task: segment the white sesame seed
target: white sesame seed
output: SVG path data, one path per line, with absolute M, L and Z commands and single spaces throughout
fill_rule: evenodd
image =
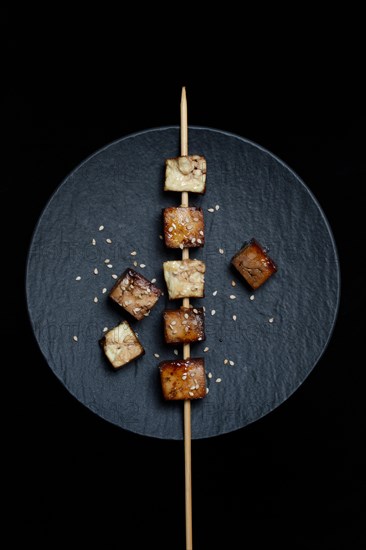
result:
M 274 319 L 274 317 L 272 317 L 268 319 L 269 323 L 273 323 Z
M 215 206 L 215 210 L 218 211 L 220 207 L 218 204 Z
M 195 384 L 189 388 L 191 389 L 189 390 L 195 390 L 196 388 L 196 384 Z
M 217 378 L 216 381 L 216 383 L 219 383 L 223 380 L 221 378 Z
M 168 229 L 169 234 L 170 233 L 173 232 L 173 228 L 171 225 Z
M 212 293 L 214 297 L 215 296 L 216 296 L 218 291 L 216 290 Z
M 97 268 L 94 269 L 94 274 L 97 275 L 99 273 Z
M 231 284 L 234 288 L 236 286 L 236 282 L 233 280 L 232 279 Z
M 202 307 L 204 312 L 206 311 L 206 307 L 204 306 Z
M 214 208 L 208 208 L 208 212 L 214 212 Z
M 78 281 L 82 280 L 81 279 L 81 276 L 77 276 L 75 280 Z
M 76 343 L 78 341 L 78 337 L 75 335 L 74 334 L 73 339 Z
M 110 263 L 110 259 L 108 258 L 107 257 L 104 261 L 105 264 L 109 264 Z
M 210 371 L 207 375 L 209 379 L 211 379 L 213 375 L 212 374 Z
M 199 234 L 202 236 L 204 236 L 204 232 L 201 230 L 200 229 Z
M 107 238 L 106 241 L 108 244 L 111 244 L 112 242 L 113 241 L 109 238 Z
M 189 391 L 189 394 L 192 398 L 194 395 L 192 391 Z
M 198 314 L 198 311 L 195 307 L 193 310 L 193 313 Z
M 216 311 L 213 309 L 212 311 L 211 309 L 211 314 L 212 316 L 215 315 Z
M 210 393 L 209 392 L 209 388 L 207 386 L 206 388 L 206 394 Z
M 224 359 L 223 363 L 224 361 L 224 364 L 228 364 L 229 360 L 228 359 Z
M 156 282 L 156 278 L 153 278 L 151 281 L 151 283 L 155 283 Z
M 229 363 L 232 367 L 233 366 L 235 365 L 234 361 L 230 360 Z
M 133 264 L 136 268 L 138 264 L 138 262 L 136 261 L 134 261 Z
M 179 246 L 179 248 L 183 250 L 184 246 L 182 242 Z
M 176 321 L 174 319 L 171 323 L 172 326 L 176 325 Z
M 137 254 L 137 252 L 135 251 L 133 251 L 129 254 L 132 256 L 136 256 Z
M 230 299 L 233 299 L 231 300 L 236 299 L 236 296 L 234 295 L 230 295 Z
M 250 299 L 252 302 L 255 298 L 255 296 L 253 293 L 250 297 Z
M 163 240 L 163 236 L 161 235 L 159 235 L 159 239 L 162 240 Z
M 188 319 L 189 317 L 188 313 L 185 313 L 184 316 L 185 319 Z
M 202 244 L 202 240 L 198 238 L 197 241 L 198 244 Z
M 108 327 L 104 327 L 103 329 L 103 333 L 108 331 Z
M 140 266 L 140 268 L 144 268 L 147 266 L 145 264 L 141 263 Z
M 110 269 L 114 266 L 110 263 L 106 265 L 108 266 L 107 267 Z
M 220 248 L 219 247 L 219 252 L 220 254 L 224 254 L 224 249 Z
M 174 349 L 173 352 L 175 355 L 179 355 L 177 354 L 179 353 L 177 349 Z
M 92 245 L 95 246 L 96 245 L 96 241 L 93 237 L 92 241 Z
M 154 353 L 154 355 L 157 359 L 158 358 L 161 356 L 157 353 Z
M 100 225 L 102 226 L 99 226 L 99 231 L 103 231 L 104 229 L 104 225 Z
M 112 278 L 115 279 L 119 278 L 118 277 L 116 274 L 112 274 Z
M 234 314 L 232 317 L 232 318 L 235 322 L 237 320 L 237 316 Z
M 196 240 L 196 238 L 194 237 L 193 238 L 192 236 L 191 241 L 193 244 Z
M 102 292 L 104 295 L 107 291 L 107 288 L 104 287 L 102 290 Z
M 210 351 L 209 350 L 209 347 L 205 347 L 203 351 L 206 352 Z
M 98 297 L 94 297 L 94 303 L 97 303 L 98 301 Z
M 137 307 L 132 310 L 136 313 L 140 311 L 141 309 L 141 307 Z

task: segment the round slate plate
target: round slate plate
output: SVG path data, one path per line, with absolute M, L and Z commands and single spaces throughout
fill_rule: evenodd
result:
M 192 438 L 206 438 L 241 428 L 273 410 L 296 390 L 317 363 L 329 340 L 337 313 L 339 297 L 339 266 L 332 234 L 321 208 L 305 184 L 279 159 L 259 146 L 238 136 L 207 128 L 189 127 L 189 151 L 207 157 L 207 190 L 205 196 L 190 194 L 190 204 L 203 207 L 205 217 L 205 248 L 191 251 L 190 257 L 206 261 L 206 298 L 191 303 L 206 306 L 206 342 L 191 345 L 192 356 L 205 358 L 209 391 L 205 399 L 192 402 Z M 183 439 L 183 402 L 163 402 L 158 371 L 159 360 L 176 358 L 171 347 L 163 343 L 162 310 L 179 305 L 181 301 L 169 303 L 166 292 L 147 318 L 139 322 L 133 320 L 108 298 L 108 292 L 114 283 L 113 274 L 119 274 L 137 259 L 138 270 L 165 290 L 162 268 L 164 260 L 181 258 L 180 250 L 167 250 L 159 236 L 162 232 L 161 208 L 180 204 L 180 194 L 163 192 L 164 160 L 179 155 L 179 128 L 169 127 L 149 130 L 118 140 L 92 155 L 71 173 L 52 196 L 37 225 L 29 253 L 26 285 L 29 313 L 36 338 L 49 366 L 69 391 L 82 403 L 104 419 L 136 433 L 160 438 Z M 268 251 L 278 266 L 278 272 L 253 294 L 230 266 L 230 258 L 250 237 L 255 237 Z M 111 369 L 98 344 L 105 327 L 113 327 L 125 318 L 130 321 L 146 351 L 146 355 L 115 372 Z M 105 259 L 110 259 L 113 269 L 106 266 Z M 224 358 L 234 362 L 224 364 Z

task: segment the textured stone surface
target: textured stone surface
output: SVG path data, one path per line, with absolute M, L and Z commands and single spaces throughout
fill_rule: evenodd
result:
M 183 439 L 183 403 L 165 403 L 161 392 L 158 365 L 161 360 L 176 359 L 172 346 L 164 345 L 162 315 L 164 308 L 180 306 L 181 301 L 169 302 L 162 273 L 162 261 L 180 259 L 180 251 L 166 249 L 162 240 L 161 208 L 180 204 L 180 194 L 163 191 L 165 159 L 179 155 L 179 128 L 161 128 L 129 136 L 109 145 L 85 161 L 70 174 L 51 198 L 40 219 L 30 248 L 26 283 L 29 313 L 38 343 L 51 369 L 74 396 L 101 417 L 128 430 L 153 437 Z M 205 247 L 190 252 L 190 257 L 206 262 L 205 298 L 191 301 L 198 306 L 206 305 L 206 342 L 191 345 L 191 357 L 204 355 L 207 373 L 213 373 L 208 380 L 209 394 L 205 399 L 192 403 L 192 438 L 214 436 L 240 428 L 268 413 L 289 397 L 313 369 L 325 348 L 331 334 L 337 312 L 339 293 L 339 267 L 334 244 L 326 219 L 310 191 L 290 169 L 266 150 L 239 137 L 209 129 L 189 128 L 189 152 L 205 155 L 207 162 L 207 189 L 205 195 L 190 195 L 190 204 L 205 209 Z M 111 276 L 133 266 L 133 260 L 139 263 L 135 268 L 166 291 L 148 318 L 130 322 L 146 350 L 146 355 L 115 373 L 111 370 L 98 343 L 104 328 L 117 325 L 125 316 L 101 290 L 112 288 L 115 281 Z M 230 266 L 232 255 L 251 237 L 257 238 L 277 264 L 279 271 L 255 292 L 249 290 Z M 206 211 L 218 204 L 220 210 Z M 105 259 L 109 259 L 113 268 L 108 268 Z

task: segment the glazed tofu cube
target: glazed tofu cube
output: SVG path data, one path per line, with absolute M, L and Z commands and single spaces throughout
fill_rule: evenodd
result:
M 257 289 L 273 274 L 277 271 L 276 265 L 263 248 L 255 239 L 251 239 L 244 247 L 235 254 L 231 261 L 234 266 L 246 281 L 250 285 L 252 289 Z
M 162 361 L 159 366 L 163 395 L 166 400 L 189 400 L 202 398 L 206 396 L 206 378 L 203 358 L 191 358 L 184 360 L 180 360 Z
M 164 335 L 166 343 L 170 344 L 183 343 L 188 343 L 205 340 L 204 323 L 204 313 L 203 308 L 181 307 L 179 309 L 169 310 L 165 310 L 163 314 L 164 322 Z
M 202 208 L 190 207 L 170 207 L 164 209 L 163 213 L 164 223 L 164 237 L 166 246 L 170 248 L 182 248 L 202 247 L 204 244 L 204 220 Z
M 204 297 L 204 281 L 205 265 L 203 261 L 187 259 L 188 260 L 166 261 L 163 265 L 164 275 L 169 295 L 169 300 L 189 297 L 194 297 L 199 298 Z
M 110 298 L 116 302 L 135 318 L 140 320 L 149 315 L 150 311 L 157 302 L 161 294 L 160 289 L 139 273 L 132 269 L 127 269 L 119 278 L 109 293 Z
M 165 173 L 165 191 L 176 191 L 181 192 L 186 191 L 198 193 L 202 194 L 205 193 L 206 177 L 206 161 L 203 156 L 195 155 L 168 158 L 165 163 L 166 168 Z
M 117 326 L 106 332 L 100 343 L 104 352 L 114 369 L 117 369 L 125 365 L 143 355 L 145 352 L 135 333 L 127 321 L 123 321 Z

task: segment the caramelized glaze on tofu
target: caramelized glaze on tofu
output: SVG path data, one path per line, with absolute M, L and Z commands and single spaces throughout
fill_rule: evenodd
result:
M 195 155 L 191 155 L 187 156 L 183 156 L 167 159 L 165 163 L 166 168 L 165 173 L 165 182 L 164 191 L 176 191 L 181 192 L 186 191 L 198 193 L 202 194 L 205 193 L 206 175 L 206 161 L 203 156 Z
M 202 398 L 206 396 L 206 378 L 203 358 L 191 358 L 184 360 L 180 360 L 162 361 L 159 366 L 163 395 L 166 400 L 189 400 Z
M 166 246 L 170 248 L 181 248 L 202 247 L 204 244 L 204 220 L 202 208 L 190 207 L 170 207 L 164 209 L 163 213 L 164 223 L 164 237 Z
M 189 343 L 199 341 L 203 341 L 205 338 L 204 325 L 204 315 L 203 308 L 195 308 L 189 307 L 187 308 L 182 306 L 178 309 L 170 310 L 165 310 L 163 314 L 164 322 L 164 335 L 166 343 L 170 344 L 183 343 Z
M 200 298 L 204 297 L 204 280 L 205 266 L 204 262 L 194 259 L 188 259 L 186 260 L 166 261 L 163 265 L 164 275 L 169 295 L 169 299 L 176 299 L 190 297 L 195 297 Z
M 127 269 L 119 278 L 109 293 L 110 298 L 116 302 L 135 318 L 140 320 L 149 315 L 150 311 L 157 302 L 161 294 L 160 289 L 139 273 L 132 269 Z
M 143 355 L 145 352 L 135 333 L 127 321 L 123 321 L 117 326 L 106 332 L 100 343 L 106 356 L 110 362 L 113 368 L 117 369 L 125 365 Z
M 253 289 L 257 289 L 273 274 L 278 270 L 275 264 L 262 247 L 255 239 L 251 239 L 244 247 L 235 254 L 231 261 L 234 266 L 252 288 Z

